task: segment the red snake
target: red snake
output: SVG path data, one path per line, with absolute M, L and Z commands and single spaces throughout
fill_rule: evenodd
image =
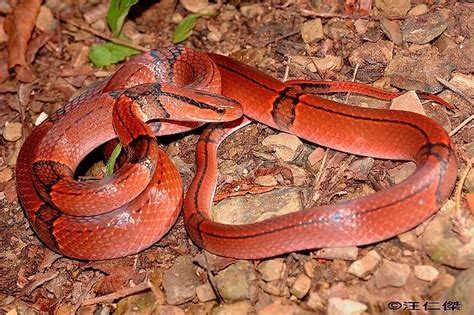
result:
M 202 134 L 196 152 L 197 167 L 195 177 L 184 200 L 184 218 L 187 231 L 196 244 L 219 255 L 241 258 L 262 258 L 300 250 L 331 246 L 362 245 L 386 239 L 412 228 L 432 215 L 450 194 L 455 183 L 457 166 L 453 145 L 444 129 L 427 117 L 408 112 L 370 109 L 344 105 L 312 94 L 351 91 L 389 100 L 399 95 L 356 83 L 344 82 L 300 81 L 281 82 L 255 69 L 226 57 L 179 47 L 171 47 L 149 52 L 130 59 L 114 75 L 90 88 L 33 130 L 20 150 L 16 172 L 18 194 L 32 227 L 47 246 L 67 256 L 82 259 L 108 259 L 137 253 L 160 239 L 175 222 L 183 203 L 183 190 L 179 174 L 170 160 L 156 142 L 154 134 L 162 135 L 192 129 L 205 122 L 229 122 L 211 125 Z M 217 147 L 229 134 L 247 124 L 253 119 L 276 129 L 288 132 L 315 143 L 349 153 L 387 159 L 414 160 L 418 166 L 417 171 L 404 182 L 369 196 L 338 204 L 318 207 L 248 225 L 228 225 L 214 222 L 209 215 L 217 179 Z M 81 160 L 96 147 L 118 136 L 127 151 L 127 161 L 113 176 L 95 181 L 76 181 L 73 174 Z M 448 105 L 433 94 L 420 94 L 420 96 Z

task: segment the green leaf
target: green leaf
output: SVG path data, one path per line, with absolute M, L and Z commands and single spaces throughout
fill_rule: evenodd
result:
M 114 169 L 114 167 L 116 163 L 116 161 L 122 149 L 122 144 L 120 143 L 118 143 L 114 149 L 107 163 L 106 168 L 106 175 L 109 176 L 113 175 Z
M 197 20 L 200 16 L 203 16 L 203 14 L 195 13 L 197 14 L 191 14 L 185 17 L 176 28 L 173 34 L 172 39 L 174 44 L 180 43 L 181 42 L 185 40 L 191 36 L 194 28 L 196 26 Z
M 108 12 L 107 19 L 110 28 L 114 37 L 116 37 L 120 34 L 125 18 L 128 14 L 130 8 L 138 2 L 138 0 L 111 0 Z
M 128 47 L 116 44 L 111 42 L 108 42 L 103 44 L 93 46 L 89 54 L 89 59 L 93 62 L 96 67 L 102 67 L 113 64 L 123 60 L 127 57 L 140 53 L 139 51 Z

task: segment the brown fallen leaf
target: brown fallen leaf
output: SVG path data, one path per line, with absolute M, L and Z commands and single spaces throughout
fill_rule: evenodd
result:
M 14 10 L 8 15 L 5 21 L 4 27 L 8 37 L 7 45 L 8 53 L 8 68 L 15 70 L 17 79 L 23 82 L 29 82 L 33 81 L 35 77 L 28 63 L 26 58 L 28 43 L 35 25 L 35 21 L 39 11 L 42 0 L 23 0 L 15 6 Z

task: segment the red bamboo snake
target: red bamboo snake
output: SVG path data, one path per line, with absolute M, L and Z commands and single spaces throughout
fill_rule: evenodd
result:
M 344 82 L 298 81 L 281 82 L 253 68 L 221 55 L 200 52 L 182 47 L 171 47 L 152 51 L 130 59 L 111 77 L 89 88 L 33 130 L 20 150 L 16 170 L 17 191 L 27 217 L 38 236 L 50 248 L 67 256 L 82 259 L 109 259 L 137 253 L 158 241 L 174 224 L 183 205 L 186 230 L 197 245 L 218 255 L 250 259 L 264 258 L 294 251 L 332 246 L 363 245 L 387 239 L 416 226 L 433 214 L 450 194 L 455 183 L 457 166 L 453 144 L 444 129 L 427 117 L 408 112 L 354 107 L 318 97 L 313 94 L 350 91 L 388 100 L 400 95 L 357 83 Z M 414 160 L 418 167 L 414 174 L 401 183 L 368 196 L 337 204 L 312 208 L 248 225 L 228 225 L 215 222 L 210 218 L 210 209 L 216 186 L 217 170 L 216 148 L 229 134 L 253 120 L 318 144 L 349 153 L 385 159 Z M 206 122 L 214 122 L 202 134 L 196 150 L 196 174 L 184 199 L 181 179 L 174 165 L 157 143 L 155 136 L 190 130 Z M 118 136 L 126 151 L 126 163 L 112 176 L 94 181 L 77 181 L 73 175 L 81 160 L 98 146 Z M 449 105 L 432 94 L 418 94 L 444 105 Z

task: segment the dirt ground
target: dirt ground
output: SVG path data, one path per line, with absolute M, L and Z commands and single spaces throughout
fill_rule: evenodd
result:
M 257 261 L 234 260 L 215 256 L 197 247 L 188 236 L 181 216 L 166 236 L 150 248 L 136 255 L 107 261 L 79 261 L 62 256 L 45 247 L 32 230 L 18 201 L 15 184 L 15 164 L 20 147 L 38 119 L 55 112 L 83 88 L 113 73 L 121 64 L 96 69 L 87 59 L 91 47 L 112 37 L 106 21 L 108 3 L 100 0 L 62 1 L 54 0 L 42 2 L 39 14 L 28 18 L 35 21 L 27 47 L 7 42 L 6 17 L 13 12 L 16 1 L 0 1 L 0 139 L 0 314 L 35 314 L 39 313 L 78 314 L 322 314 L 379 314 L 393 311 L 430 313 L 451 310 L 455 314 L 474 314 L 474 303 L 465 298 L 474 294 L 474 194 L 474 142 L 473 107 L 474 5 L 468 1 L 307 1 L 299 0 L 256 2 L 160 1 L 141 1 L 131 9 L 122 31 L 136 47 L 151 48 L 172 45 L 172 34 L 184 17 L 194 12 L 211 12 L 209 16 L 199 18 L 191 36 L 181 44 L 200 50 L 228 55 L 281 80 L 303 79 L 356 81 L 392 91 L 416 90 L 436 94 L 454 106 L 451 110 L 434 102 L 418 99 L 414 93 L 403 94 L 402 100 L 384 101 L 349 93 L 339 93 L 323 96 L 357 106 L 411 110 L 424 113 L 445 128 L 452 136 L 459 162 L 458 179 L 455 191 L 439 213 L 413 230 L 391 239 L 368 246 L 305 251 Z M 259 123 L 253 123 L 226 140 L 219 152 L 220 177 L 216 196 L 215 219 L 227 223 L 246 223 L 308 207 L 340 202 L 369 194 L 399 182 L 414 171 L 414 163 L 381 160 L 350 155 L 300 140 Z M 194 175 L 194 151 L 201 129 L 159 139 L 181 174 L 186 189 Z M 11 66 L 9 55 L 23 53 L 23 63 Z

